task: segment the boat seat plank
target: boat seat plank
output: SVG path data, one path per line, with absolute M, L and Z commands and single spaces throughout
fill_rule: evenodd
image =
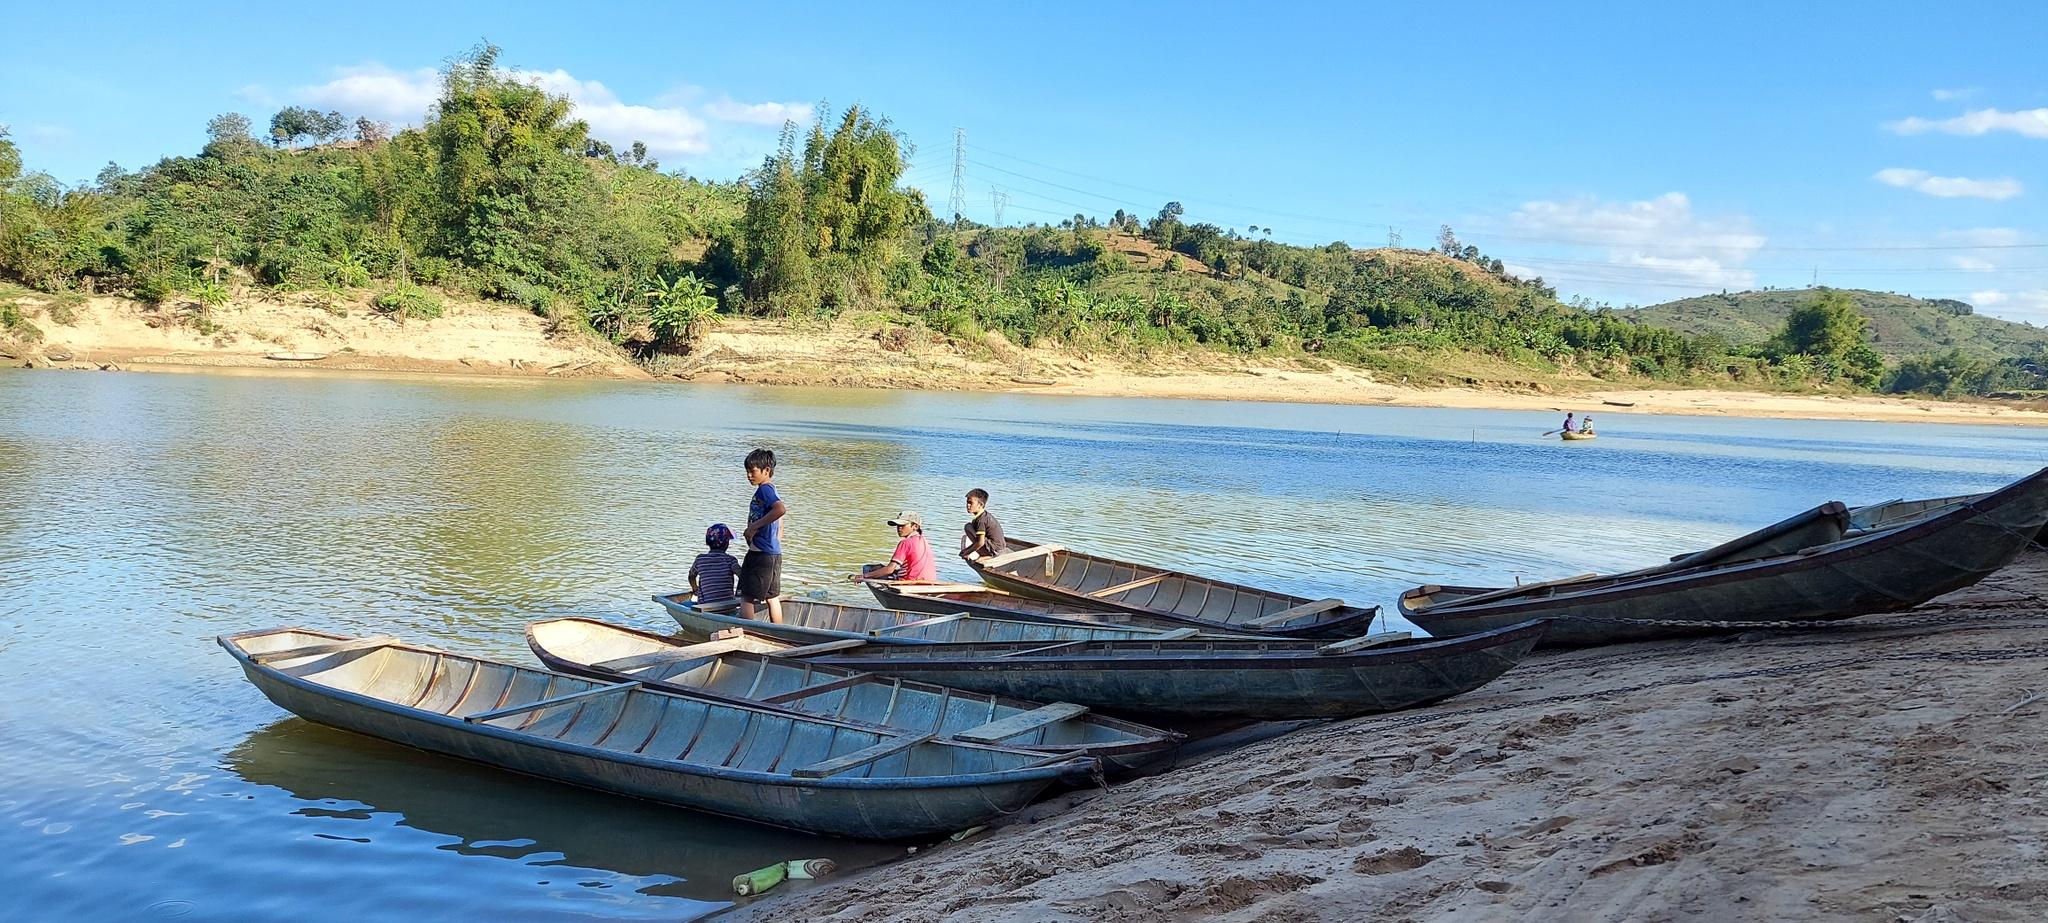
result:
M 1305 616 L 1324 612 L 1344 606 L 1344 600 L 1337 598 L 1327 598 L 1299 605 L 1244 622 L 1247 627 L 1265 627 L 1279 624 Z
M 251 662 L 258 664 L 367 649 L 398 643 L 398 639 L 391 636 L 374 636 L 343 641 L 329 642 L 250 655 Z
M 1091 597 L 1100 598 L 1110 596 L 1151 585 L 1168 579 L 1176 575 L 1170 572 L 1164 572 L 1096 590 L 1086 594 Z
M 1008 652 L 998 656 L 1002 657 L 1019 657 L 1053 652 L 1085 645 L 1092 642 L 1088 639 L 1080 639 L 1061 642 L 1043 646 Z
M 865 639 L 841 639 L 791 648 L 774 652 L 772 656 L 795 658 L 864 646 L 868 643 Z
M 820 684 L 764 697 L 758 700 L 766 704 L 778 705 L 809 697 L 839 690 L 871 681 L 873 677 L 869 674 L 861 673 Z
M 1398 630 L 1371 634 L 1366 636 L 1333 642 L 1317 648 L 1317 653 L 1330 654 L 1339 654 L 1352 652 L 1391 643 L 1408 640 L 1413 637 L 1413 632 Z
M 680 662 L 732 651 L 742 646 L 739 639 L 721 639 L 677 648 L 612 659 L 592 664 L 593 669 L 618 672 L 628 672 L 651 666 Z
M 978 562 L 984 568 L 1000 567 L 1016 562 L 1057 553 L 1065 550 L 1063 546 L 1056 544 L 1044 544 L 984 559 Z
M 1480 604 L 1544 589 L 1587 581 L 1600 577 L 1598 573 L 1587 573 L 1578 575 L 1501 589 L 1460 599 L 1449 600 L 1447 604 L 1447 608 L 1457 608 Z
M 640 686 L 640 682 L 634 681 L 589 689 L 521 704 L 508 706 L 463 717 L 465 722 L 475 723 L 546 708 L 573 701 L 632 690 Z
M 969 617 L 967 613 L 961 612 L 915 620 L 870 630 L 868 633 L 872 636 L 879 636 L 885 633 L 900 631 L 933 625 L 947 623 Z
M 964 592 L 989 592 L 990 588 L 984 585 L 956 583 L 914 584 L 894 584 L 884 583 L 883 585 L 897 592 L 912 595 L 953 593 Z
M 1071 703 L 1060 702 L 1049 704 L 955 733 L 956 738 L 985 743 L 994 743 L 1077 717 L 1090 711 L 1087 706 Z
M 1200 629 L 1190 627 L 1164 631 L 1144 639 L 1155 641 L 1184 640 L 1192 637 L 1200 633 Z
M 796 778 L 821 779 L 872 763 L 931 741 L 936 737 L 934 732 L 890 738 L 867 748 L 792 770 L 791 775 Z

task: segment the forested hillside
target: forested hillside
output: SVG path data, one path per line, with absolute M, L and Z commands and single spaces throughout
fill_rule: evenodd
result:
M 1969 303 L 1947 299 L 1925 299 L 1891 293 L 1844 289 L 1860 313 L 1869 319 L 1868 340 L 1881 355 L 1893 360 L 1956 349 L 1985 360 L 2034 356 L 2048 341 L 2048 329 L 1976 314 Z M 1695 334 L 1713 334 L 1739 346 L 1765 343 L 1776 334 L 1793 310 L 1813 297 L 1812 290 L 1771 290 L 1704 295 L 1622 312 L 1649 324 Z
M 1543 280 L 1521 280 L 1446 228 L 1433 251 L 1291 246 L 1198 220 L 1170 201 L 1153 216 L 1078 214 L 1056 226 L 988 227 L 932 214 L 921 191 L 903 185 L 906 143 L 881 115 L 854 107 L 784 131 L 778 150 L 745 177 L 723 182 L 663 171 L 637 142 L 623 152 L 592 138 L 567 101 L 506 75 L 487 46 L 449 66 L 438 105 L 423 126 L 396 132 L 364 119 L 288 107 L 273 116 L 264 143 L 240 114 L 213 119 L 204 150 L 130 172 L 110 164 L 91 185 L 71 189 L 30 171 L 0 135 L 0 274 L 47 293 L 124 292 L 202 328 L 245 287 L 319 293 L 373 290 L 375 307 L 399 319 L 434 317 L 446 292 L 522 305 L 560 328 L 586 329 L 649 359 L 685 353 L 720 316 L 744 314 L 812 321 L 865 313 L 971 343 L 994 333 L 1020 343 L 1142 356 L 1164 349 L 1269 353 L 1360 365 L 1429 382 L 1478 361 L 1536 376 L 1791 388 L 1909 388 L 1953 392 L 2032 384 L 2017 365 L 1986 378 L 1988 364 L 1952 368 L 1946 378 L 1902 377 L 1865 344 L 1857 311 L 1821 299 L 1779 318 L 1776 333 L 1702 328 L 1695 334 L 1562 304 Z M 38 337 L 36 323 L 0 297 L 0 329 L 18 340 Z

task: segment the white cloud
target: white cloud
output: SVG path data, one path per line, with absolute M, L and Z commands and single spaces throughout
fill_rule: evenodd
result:
M 1981 92 L 1981 88 L 1969 87 L 1969 88 L 1935 89 L 1931 93 L 1932 98 L 1938 101 L 1952 101 L 1964 99 L 1974 96 Z
M 1923 170 L 1900 168 L 1889 168 L 1878 171 L 1872 178 L 1889 186 L 1912 189 L 1929 195 L 1946 198 L 1961 197 L 1977 198 L 1998 201 L 2018 196 L 2023 190 L 2022 184 L 2013 178 L 1981 179 L 1935 176 Z
M 421 123 L 440 96 L 440 76 L 432 67 L 398 72 L 375 62 L 370 64 L 338 69 L 336 77 L 326 83 L 294 89 L 287 95 L 294 101 L 343 112 L 347 116 L 361 115 L 398 124 L 416 124 Z M 250 96 L 249 89 L 261 92 L 260 88 L 246 88 L 243 95 Z
M 2010 320 L 2039 324 L 2048 323 L 2048 289 L 2013 290 L 1988 290 L 1972 292 L 1968 300 L 1985 313 Z
M 1696 285 L 1703 289 L 1745 289 L 1755 287 L 1754 272 L 1741 268 L 1767 240 L 1745 217 L 1709 218 L 1696 215 L 1687 195 L 1675 191 L 1649 200 L 1618 202 L 1591 200 L 1527 202 L 1509 217 L 1511 226 L 1532 238 L 1549 243 L 1606 247 L 1608 263 L 1584 269 L 1560 268 L 1546 275 L 1568 281 L 1577 274 L 1594 286 L 1651 289 L 1629 293 L 1664 300 L 1670 293 L 1653 289 Z
M 655 157 L 717 154 L 705 117 L 743 125 L 780 125 L 786 119 L 807 120 L 811 111 L 809 105 L 776 102 L 746 103 L 723 97 L 697 108 L 686 101 L 695 94 L 670 93 L 644 104 L 627 102 L 600 81 L 581 79 L 561 69 L 509 71 L 511 77 L 572 100 L 572 114 L 588 123 L 592 135 L 622 148 L 636 140 L 645 142 Z M 417 125 L 424 121 L 441 94 L 441 75 L 433 68 L 399 70 L 375 62 L 336 70 L 334 78 L 324 83 L 296 88 L 280 95 L 284 100 L 405 125 Z M 266 107 L 277 103 L 277 97 L 261 85 L 238 90 L 238 95 Z M 719 139 L 719 146 L 752 149 L 745 138 Z
M 1917 134 L 1934 131 L 1950 134 L 1975 136 L 2000 131 L 2010 131 L 2027 137 L 2048 139 L 2048 106 L 2029 110 L 2007 111 L 1991 108 L 1970 111 L 1961 116 L 1945 119 L 1930 119 L 1910 117 L 1886 124 L 1888 129 L 1901 134 Z
M 784 102 L 740 103 L 728 97 L 722 97 L 705 106 L 705 113 L 712 118 L 724 121 L 767 126 L 780 128 L 785 122 L 805 123 L 812 117 L 812 108 L 809 104 Z
M 1955 268 L 1971 272 L 1989 272 L 1997 269 L 1997 264 L 1989 260 L 1973 256 L 1951 256 L 1950 261 Z

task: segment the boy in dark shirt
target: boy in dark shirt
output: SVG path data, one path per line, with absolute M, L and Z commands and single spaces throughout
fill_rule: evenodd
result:
M 688 574 L 694 602 L 698 604 L 729 604 L 737 594 L 735 584 L 738 563 L 727 551 L 734 534 L 726 524 L 718 523 L 708 528 L 705 534 L 705 541 L 709 550 L 695 557 Z
M 973 518 L 965 525 L 961 554 L 964 559 L 971 560 L 1004 554 L 1007 550 L 1002 528 L 992 513 L 986 509 L 989 493 L 979 487 L 969 491 L 966 498 L 966 509 Z
M 767 449 L 756 449 L 747 455 L 744 463 L 748 482 L 756 487 L 749 506 L 748 523 L 743 532 L 748 547 L 739 574 L 740 612 L 744 618 L 756 619 L 756 608 L 765 602 L 768 622 L 779 624 L 783 622 L 780 604 L 780 578 L 782 562 L 782 548 L 779 535 L 779 522 L 786 513 L 786 507 L 772 483 L 775 467 L 774 454 Z

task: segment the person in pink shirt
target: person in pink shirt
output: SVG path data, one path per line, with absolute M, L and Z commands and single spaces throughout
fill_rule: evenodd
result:
M 937 580 L 936 562 L 924 533 L 921 516 L 914 511 L 904 511 L 887 523 L 895 528 L 900 539 L 887 564 L 863 566 L 860 572 L 848 576 L 849 581 L 880 580 L 917 581 L 932 582 Z

